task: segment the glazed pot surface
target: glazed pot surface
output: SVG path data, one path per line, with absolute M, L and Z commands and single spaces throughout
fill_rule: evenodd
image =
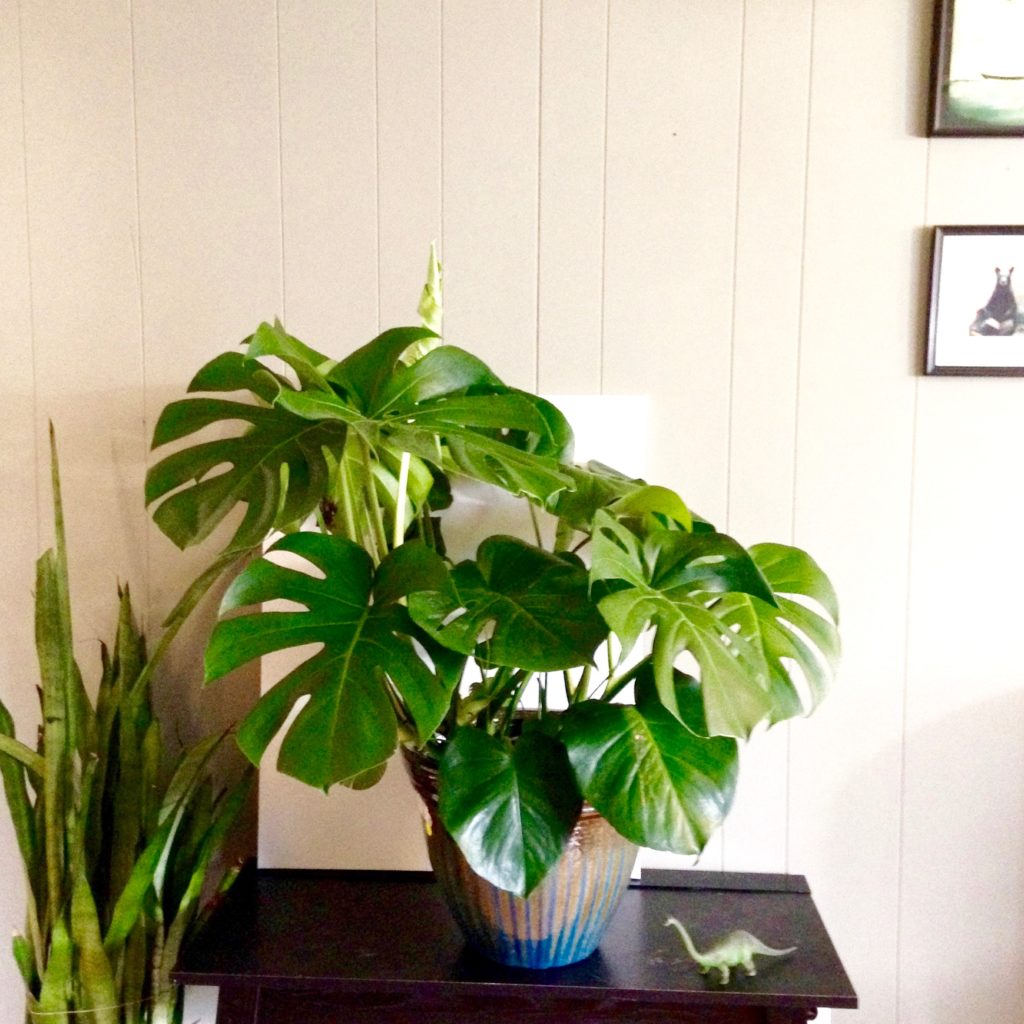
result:
M 557 967 L 580 961 L 594 952 L 628 884 L 638 848 L 618 834 L 596 810 L 585 804 L 558 861 L 528 897 L 521 897 L 497 888 L 474 872 L 437 815 L 437 772 L 435 763 L 415 752 L 406 751 L 405 762 L 414 787 L 421 798 L 429 859 L 445 900 L 470 945 L 489 959 L 511 966 L 533 968 Z

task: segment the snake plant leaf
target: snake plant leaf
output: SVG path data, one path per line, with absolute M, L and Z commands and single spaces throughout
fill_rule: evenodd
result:
M 47 1015 L 60 1015 L 69 1009 L 69 1000 L 72 996 L 73 970 L 73 943 L 66 924 L 63 917 L 58 916 L 52 921 L 49 948 L 38 1000 L 38 1012 Z
M 624 836 L 639 845 L 679 853 L 698 854 L 729 812 L 739 771 L 737 741 L 723 737 L 706 738 L 698 734 L 699 716 L 690 729 L 669 712 L 650 678 L 637 683 L 635 706 L 588 700 L 572 706 L 564 715 L 561 735 L 583 796 Z M 692 709 L 692 682 L 680 673 L 672 681 L 683 689 L 674 702 L 680 707 Z
M 71 935 L 76 947 L 76 974 L 82 993 L 81 1010 L 91 1011 L 91 1019 L 97 1024 L 119 1024 L 119 1001 L 112 967 L 102 943 L 97 908 L 88 880 L 83 873 L 77 876 L 73 888 L 71 908 Z
M 181 860 L 189 873 L 187 884 L 173 904 L 174 911 L 168 927 L 161 960 L 160 987 L 166 989 L 171 985 L 170 973 L 177 961 L 182 945 L 190 935 L 212 859 L 220 849 L 247 801 L 254 781 L 254 770 L 245 771 L 239 781 L 221 796 L 213 809 L 212 818 L 195 853 Z
M 15 739 L 13 719 L 5 705 L 0 700 L 0 772 L 8 806 L 27 877 L 31 878 L 37 863 L 37 839 L 36 824 L 26 785 L 24 769 L 28 768 L 39 781 L 45 777 L 45 761 L 40 755 Z
M 203 783 L 205 771 L 213 755 L 225 738 L 226 731 L 205 738 L 182 754 L 166 789 L 157 820 L 156 830 L 135 862 L 127 882 L 117 898 L 102 945 L 109 956 L 114 956 L 133 930 L 149 898 L 162 899 L 164 884 L 175 841 L 194 795 Z
M 12 938 L 12 949 L 13 955 L 26 989 L 30 991 L 35 988 L 37 977 L 35 960 L 31 945 L 24 935 L 15 932 Z
M 799 549 L 777 544 L 754 545 L 749 551 L 777 596 L 775 605 L 769 605 L 753 596 L 740 593 L 727 594 L 711 609 L 727 627 L 734 629 L 748 642 L 761 650 L 769 671 L 772 697 L 771 724 L 813 711 L 827 693 L 839 660 L 838 604 L 829 579 L 811 557 Z M 792 597 L 807 598 L 813 605 L 802 603 Z
M 485 664 L 514 667 L 532 671 L 560 670 L 590 663 L 596 647 L 607 637 L 607 626 L 590 598 L 587 572 L 582 562 L 574 555 L 555 555 L 514 537 L 492 536 L 480 544 L 475 561 L 466 560 L 450 571 L 441 587 L 411 594 L 408 607 L 414 620 L 438 642 L 462 654 L 474 655 Z
M 652 653 L 657 691 L 667 710 L 680 719 L 674 683 L 675 660 L 688 651 L 698 663 L 708 725 L 714 735 L 746 738 L 759 722 L 770 716 L 769 672 L 763 651 L 733 630 L 707 607 L 715 594 L 737 590 L 774 603 L 772 591 L 751 557 L 734 540 L 713 532 L 690 534 L 662 529 L 642 540 L 603 511 L 596 514 L 591 579 L 609 591 L 597 601 L 604 618 L 628 651 L 649 625 L 654 629 Z
M 256 545 L 275 524 L 291 522 L 314 509 L 327 488 L 328 468 L 322 448 L 341 448 L 347 427 L 338 421 L 310 422 L 277 407 L 271 408 L 215 398 L 188 398 L 169 404 L 157 422 L 153 445 L 159 447 L 213 423 L 239 420 L 247 426 L 241 435 L 202 442 L 165 457 L 148 471 L 146 482 L 146 503 L 159 502 L 153 515 L 158 527 L 182 549 L 204 540 L 240 501 L 246 505 L 246 514 L 227 547 L 231 549 Z
M 269 690 L 241 724 L 238 741 L 246 755 L 256 764 L 300 696 L 310 696 L 282 742 L 278 766 L 284 772 L 319 788 L 353 779 L 385 762 L 396 748 L 398 723 L 388 688 L 393 685 L 405 700 L 421 738 L 427 736 L 443 718 L 455 679 L 423 659 L 416 645 L 418 631 L 399 599 L 419 585 L 429 585 L 438 578 L 438 565 L 420 544 L 405 544 L 383 561 L 377 575 L 381 593 L 375 594 L 372 560 L 360 546 L 340 537 L 307 532 L 285 536 L 270 550 L 294 555 L 322 576 L 262 559 L 245 569 L 226 592 L 221 611 L 227 612 L 279 598 L 298 604 L 304 610 L 255 612 L 225 619 L 217 624 L 206 651 L 206 677 L 209 682 L 263 654 L 310 644 L 323 645 Z
M 439 768 L 439 813 L 445 826 L 476 873 L 500 888 L 525 897 L 533 890 L 559 858 L 580 811 L 581 802 L 565 750 L 559 742 L 537 731 L 524 734 L 514 743 L 473 727 L 458 728 L 447 746 Z

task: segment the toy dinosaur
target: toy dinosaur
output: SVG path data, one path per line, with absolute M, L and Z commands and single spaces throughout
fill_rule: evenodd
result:
M 697 950 L 684 926 L 676 918 L 669 916 L 664 925 L 675 927 L 678 931 L 689 955 L 700 967 L 701 974 L 714 969 L 720 972 L 720 982 L 723 986 L 729 982 L 731 968 L 742 967 L 749 977 L 757 974 L 753 959 L 755 954 L 770 956 L 781 956 L 794 952 L 797 947 L 775 949 L 766 945 L 755 936 L 744 930 L 732 931 L 716 942 L 704 954 Z

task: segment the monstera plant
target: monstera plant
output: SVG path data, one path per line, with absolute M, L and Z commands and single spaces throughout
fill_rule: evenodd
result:
M 205 655 L 208 682 L 271 651 L 319 645 L 265 693 L 240 726 L 237 741 L 255 763 L 301 702 L 280 746 L 279 769 L 313 786 L 371 786 L 400 743 L 437 763 L 441 818 L 473 869 L 499 887 L 523 895 L 535 888 L 558 858 L 585 800 L 632 843 L 679 852 L 698 852 L 728 812 L 737 778 L 738 743 L 756 729 L 813 710 L 828 688 L 838 654 L 836 597 L 826 576 L 805 551 L 775 543 L 746 548 L 691 512 L 678 494 L 597 464 L 573 465 L 571 428 L 560 411 L 542 398 L 506 385 L 472 353 L 440 341 L 438 268 L 433 263 L 418 326 L 389 330 L 339 360 L 310 348 L 276 324 L 263 323 L 239 350 L 222 353 L 197 372 L 186 397 L 167 406 L 156 427 L 154 445 L 180 444 L 150 470 L 146 493 L 159 527 L 182 548 L 202 541 L 240 504 L 245 514 L 202 586 L 238 557 L 278 538 L 231 581 Z M 445 555 L 444 522 L 464 478 L 520 499 L 531 537 L 480 536 L 475 557 L 455 563 Z M 225 427 L 215 439 L 196 442 L 192 435 L 215 423 Z

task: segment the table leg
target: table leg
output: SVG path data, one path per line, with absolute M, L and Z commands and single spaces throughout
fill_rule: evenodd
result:
M 258 1007 L 258 1000 L 259 990 L 255 987 L 222 986 L 219 992 L 217 1015 L 217 1024 L 256 1024 Z

